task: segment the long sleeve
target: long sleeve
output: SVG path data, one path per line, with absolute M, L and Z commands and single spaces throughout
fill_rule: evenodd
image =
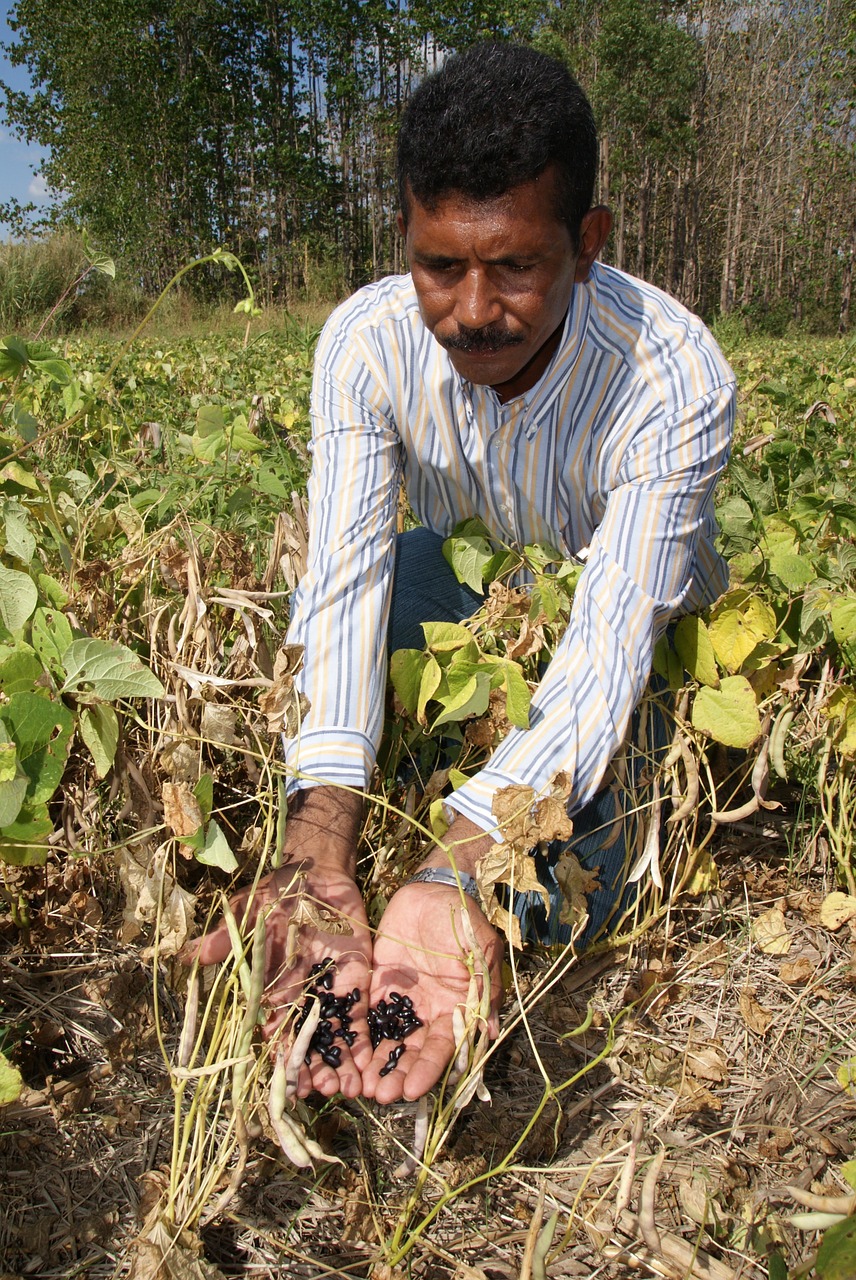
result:
M 295 593 L 288 643 L 304 645 L 305 665 L 297 683 L 311 705 L 298 737 L 286 743 L 286 763 L 293 772 L 288 788 L 329 782 L 365 788 L 371 775 L 382 726 L 386 672 L 386 635 L 395 547 L 395 524 L 401 468 L 401 441 L 391 422 L 379 379 L 367 376 L 365 354 L 352 344 L 343 344 L 334 324 L 329 324 L 318 347 L 312 396 L 312 471 L 308 488 L 310 531 L 307 571 Z
M 571 811 L 579 810 L 599 788 L 608 764 L 623 741 L 632 712 L 649 678 L 656 639 L 676 612 L 716 595 L 725 587 L 716 558 L 699 553 L 702 533 L 708 546 L 713 530 L 712 500 L 715 484 L 728 458 L 734 413 L 734 388 L 727 383 L 665 419 L 654 414 L 639 430 L 621 462 L 602 517 L 594 534 L 575 596 L 569 626 L 534 697 L 529 730 L 512 730 L 483 770 L 451 796 L 448 804 L 487 830 L 495 827 L 490 806 L 496 789 L 518 782 L 542 790 L 561 769 L 572 777 Z M 699 572 L 711 575 L 713 582 L 698 582 Z

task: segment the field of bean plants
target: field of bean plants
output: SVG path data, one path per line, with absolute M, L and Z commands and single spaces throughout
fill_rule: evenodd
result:
M 295 715 L 294 654 L 283 647 L 290 598 L 305 554 L 308 400 L 315 329 L 290 317 L 259 315 L 250 295 L 231 328 L 204 338 L 158 335 L 157 318 L 133 340 L 21 333 L 0 341 L 0 876 L 0 1272 L 12 1276 L 209 1280 L 224 1276 L 460 1280 L 657 1276 L 688 1280 L 853 1280 L 856 1265 L 856 341 L 741 337 L 726 346 L 742 386 L 738 441 L 717 501 L 731 588 L 703 618 L 684 618 L 657 651 L 656 668 L 677 701 L 677 730 L 638 825 L 639 901 L 610 937 L 585 951 L 508 947 L 501 1036 L 488 1042 L 477 997 L 463 1009 L 456 1067 L 425 1103 L 393 1105 L 290 1096 L 288 1055 L 259 1037 L 261 936 L 244 937 L 233 920 L 233 957 L 217 970 L 196 972 L 177 958 L 236 887 L 276 866 L 283 822 L 280 726 Z M 511 723 L 524 725 L 538 666 L 566 625 L 577 573 L 548 547 L 496 548 L 472 522 L 449 548 L 461 577 L 492 584 L 485 607 L 467 626 L 427 630 L 425 650 L 397 654 L 391 668 L 389 724 L 367 805 L 358 872 L 372 925 L 442 826 L 442 796 L 483 761 Z M 494 892 L 545 832 L 533 827 L 507 836 L 481 887 L 501 918 Z M 587 885 L 578 866 L 563 879 L 568 921 L 578 921 Z M 504 579 L 523 559 L 533 585 L 514 589 Z

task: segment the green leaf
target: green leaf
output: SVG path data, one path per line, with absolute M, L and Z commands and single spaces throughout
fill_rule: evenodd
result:
M 43 676 L 43 666 L 31 647 L 22 643 L 0 662 L 0 690 L 8 697 L 15 693 L 32 690 L 37 681 Z
M 449 693 L 441 699 L 442 712 L 435 718 L 432 728 L 455 721 L 459 721 L 471 716 L 480 716 L 486 712 L 489 702 L 491 674 L 487 669 L 477 669 L 470 674 L 463 667 L 457 668 L 452 667 L 447 673 Z M 468 669 L 472 664 L 466 664 Z
M 263 441 L 246 427 L 246 423 L 236 420 L 231 430 L 230 437 L 230 444 L 232 449 L 240 452 L 253 453 L 263 451 L 266 447 Z
M 849 1160 L 842 1165 L 840 1169 L 840 1173 L 852 1190 L 856 1193 L 856 1160 Z
M 856 1273 L 856 1217 L 851 1216 L 826 1230 L 816 1257 L 815 1270 L 820 1280 L 852 1280 Z
M 398 649 L 391 654 L 389 670 L 391 682 L 398 698 L 408 713 L 412 715 L 416 713 L 419 700 L 419 695 L 425 662 L 425 656 L 422 650 L 412 649 Z
M 703 686 L 697 693 L 693 705 L 691 719 L 695 728 L 727 746 L 744 749 L 748 749 L 760 735 L 761 727 L 759 712 L 752 687 L 744 676 L 735 675 L 723 678 L 719 690 Z
M 218 435 L 225 436 L 226 422 L 223 406 L 219 405 L 207 405 L 198 407 L 196 430 L 197 434 L 204 439 Z
M 129 648 L 118 643 L 88 638 L 73 641 L 63 655 L 63 662 L 67 675 L 63 691 L 72 692 L 90 685 L 95 696 L 105 701 L 113 701 L 123 698 L 163 697 L 164 689 L 160 681 Z
M 260 468 L 255 477 L 255 487 L 261 492 L 284 501 L 288 501 L 290 497 L 289 490 L 276 473 L 268 469 Z
M 31 443 L 37 439 L 40 424 L 37 419 L 16 402 L 13 406 L 11 415 L 12 421 L 22 439 L 27 443 Z M 9 463 L 10 467 L 14 465 Z
M 453 653 L 457 650 L 470 650 L 473 657 L 477 657 L 478 650 L 471 632 L 465 627 L 457 623 L 445 622 L 426 622 L 421 625 L 426 641 L 426 646 L 433 654 L 448 653 Z
M 119 723 L 117 715 L 112 706 L 101 704 L 96 704 L 81 708 L 79 720 L 80 733 L 93 758 L 97 776 L 103 779 L 113 765 L 119 738 Z
M 0 1053 L 0 1107 L 15 1102 L 19 1097 L 23 1089 L 23 1079 L 18 1069 L 11 1064 L 4 1054 Z
M 788 1270 L 786 1262 L 780 1253 L 776 1252 L 769 1255 L 768 1262 L 768 1280 L 788 1280 Z
M 74 640 L 73 633 L 66 616 L 55 609 L 46 609 L 38 607 L 33 616 L 30 632 L 32 644 L 45 667 L 54 673 L 61 681 L 65 674 L 62 657 Z
M 38 602 L 38 590 L 34 581 L 28 574 L 15 570 L 10 570 L 0 563 L 0 619 L 11 633 L 21 630 L 34 611 Z
M 770 572 L 777 577 L 788 591 L 798 593 L 817 577 L 813 564 L 808 558 L 797 554 L 785 547 L 777 547 L 769 552 L 768 561 Z
M 494 556 L 494 550 L 488 538 L 482 532 L 474 531 L 467 533 L 454 534 L 445 540 L 442 547 L 443 554 L 459 581 L 467 585 L 478 594 L 482 594 L 485 572 Z
M 54 829 L 45 803 L 32 806 L 25 804 L 15 821 L 0 830 L 0 860 L 17 866 L 43 866 L 47 858 L 47 839 Z
M 833 604 L 830 613 L 830 617 L 833 634 L 837 642 L 841 645 L 853 643 L 856 638 L 856 597 L 851 595 L 837 599 Z
M 18 758 L 29 779 L 27 798 L 29 803 L 39 803 L 49 800 L 60 783 L 66 764 L 68 747 L 74 726 L 74 716 L 65 706 L 37 693 L 22 691 L 13 695 L 8 702 L 0 706 L 0 718 L 18 749 Z
M 26 344 L 13 336 L 8 336 L 0 342 L 0 381 L 8 380 L 17 377 L 28 364 L 28 354 Z
M 25 516 L 19 506 L 18 510 L 7 510 L 5 518 L 5 535 L 7 552 L 25 565 L 29 565 L 36 551 L 36 541 L 29 529 Z
M 0 481 L 8 481 L 30 492 L 39 493 L 41 490 L 41 486 L 36 476 L 24 465 L 18 461 L 13 460 L 6 464 L 0 471 Z
M 193 792 L 194 796 L 199 804 L 204 824 L 209 821 L 213 807 L 214 787 L 214 781 L 213 774 L 206 772 L 201 775 Z
M 713 647 L 705 623 L 697 615 L 686 615 L 677 623 L 674 633 L 674 645 L 685 670 L 695 680 L 704 685 L 717 689 L 721 685 Z
M 216 822 L 212 820 L 207 827 L 202 848 L 196 851 L 196 860 L 205 865 L 216 867 L 229 874 L 238 869 L 238 863 L 223 832 Z M 192 844 L 192 839 L 188 839 L 185 843 Z
M 115 279 L 116 270 L 114 260 L 106 255 L 95 250 L 92 245 L 86 229 L 82 229 L 82 237 L 85 256 L 91 268 L 98 273 L 106 275 L 111 279 Z
M 510 661 L 505 663 L 503 668 L 506 698 L 506 714 L 511 724 L 522 729 L 529 729 L 529 714 L 531 699 L 530 691 L 519 665 Z
M 9 738 L 1 724 L 0 727 L 0 828 L 7 826 L 16 820 L 24 802 L 28 785 L 28 777 L 19 764 L 16 745 Z
M 69 595 L 57 580 L 47 574 L 39 573 L 37 577 L 37 583 L 40 594 L 56 609 L 63 609 L 69 602 Z
M 532 588 L 529 615 L 533 622 L 542 611 L 548 623 L 552 623 L 559 614 L 563 606 L 567 604 L 567 597 L 558 590 L 553 577 L 547 575 L 538 577 L 536 585 Z

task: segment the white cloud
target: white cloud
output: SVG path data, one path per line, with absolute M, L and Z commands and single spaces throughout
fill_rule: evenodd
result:
M 33 178 L 28 187 L 27 194 L 32 198 L 38 200 L 46 199 L 48 197 L 50 190 L 43 175 L 37 173 Z

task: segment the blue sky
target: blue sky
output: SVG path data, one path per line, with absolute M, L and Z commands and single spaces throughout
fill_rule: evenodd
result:
M 0 99 L 0 204 L 15 196 L 22 204 L 31 201 L 44 204 L 46 198 L 44 181 L 33 173 L 46 153 L 42 148 L 31 146 L 16 138 L 6 123 Z M 11 67 L 4 53 L 0 53 L 0 79 L 15 89 L 29 88 L 29 78 L 24 68 Z M 14 37 L 8 28 L 7 17 L 12 6 L 4 4 L 0 10 L 0 42 L 6 43 Z M 5 224 L 0 223 L 0 238 L 4 238 L 9 231 Z

